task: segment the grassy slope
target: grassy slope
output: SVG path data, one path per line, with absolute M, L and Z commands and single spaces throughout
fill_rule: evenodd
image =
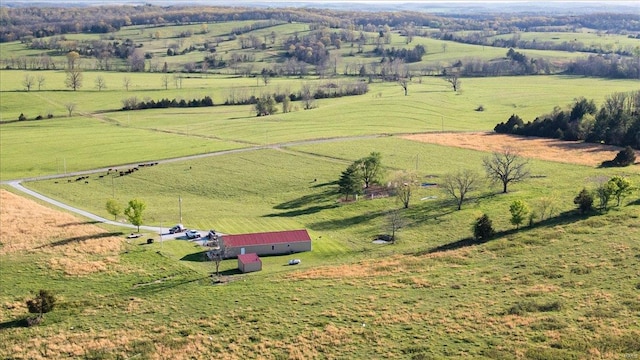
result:
M 422 175 L 440 175 L 457 166 L 476 167 L 483 153 L 390 139 L 339 144 L 296 147 L 293 153 L 272 151 L 230 156 L 223 161 L 211 159 L 144 170 L 123 180 L 116 191 L 125 200 L 144 187 L 150 216 L 164 212 L 175 218 L 176 193 L 182 193 L 185 222 L 190 226 L 213 226 L 222 231 L 263 230 L 308 226 L 313 236 L 314 251 L 300 255 L 303 264 L 294 268 L 284 266 L 288 257 L 266 257 L 263 272 L 244 276 L 224 286 L 211 286 L 205 275 L 213 265 L 199 263 L 201 249 L 180 240 L 152 245 L 149 249 L 134 245 L 119 258 L 126 271 L 71 278 L 56 272 L 41 273 L 40 269 L 47 264 L 36 253 L 23 258 L 2 256 L 9 281 L 3 301 L 19 301 L 29 290 L 45 283 L 64 298 L 62 307 L 46 317 L 46 324 L 30 332 L 53 331 L 63 350 L 78 342 L 98 357 L 111 358 L 110 351 L 128 356 L 159 352 L 179 358 L 190 352 L 235 358 L 254 356 L 298 358 L 323 357 L 421 357 L 466 356 L 491 358 L 538 357 L 615 357 L 619 354 L 637 352 L 639 326 L 633 319 L 640 306 L 637 260 L 640 219 L 636 203 L 612 210 L 609 214 L 585 218 L 565 214 L 515 233 L 508 221 L 508 203 L 521 198 L 534 205 L 541 196 L 555 197 L 559 213 L 571 209 L 574 193 L 593 178 L 612 171 L 537 161 L 531 164 L 537 178 L 513 187 L 509 195 L 478 197 L 479 193 L 458 213 L 446 200 L 416 201 L 405 214 L 410 221 L 395 246 L 371 245 L 371 237 L 384 229 L 382 213 L 396 205 L 391 198 L 336 206 L 335 197 L 323 183 L 334 180 L 346 163 L 373 150 L 383 151 L 385 163 L 394 168 L 413 168 L 416 152 L 425 155 L 417 168 Z M 467 237 L 471 220 L 483 212 L 488 212 L 501 236 L 488 244 L 428 255 L 429 249 Z M 110 188 L 93 180 L 90 185 L 39 183 L 31 185 L 49 192 L 62 192 L 61 197 L 98 198 Z M 33 354 L 44 345 L 18 328 L 9 328 L 1 352 L 6 354 L 13 343 L 20 354 Z M 222 271 L 230 271 L 236 266 L 233 260 L 224 262 Z M 3 308 L 2 317 L 8 323 L 14 311 Z M 423 190 L 415 198 L 434 194 L 432 190 Z M 103 343 L 94 341 L 96 331 L 102 334 Z M 250 164 L 251 172 L 237 172 Z M 639 174 L 628 174 L 638 184 Z M 316 176 L 320 186 L 314 186 L 311 177 Z M 15 286 L 14 280 L 29 277 Z

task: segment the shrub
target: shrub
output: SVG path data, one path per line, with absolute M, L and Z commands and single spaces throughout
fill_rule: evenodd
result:
M 19 116 L 18 120 L 21 121 L 23 121 L 27 119 L 25 115 L 24 115 L 22 112 Z
M 587 213 L 587 212 L 591 211 L 593 204 L 594 199 L 590 192 L 585 189 L 587 188 L 583 188 L 582 190 L 574 200 L 574 204 L 576 204 L 581 214 Z
M 40 290 L 35 298 L 27 300 L 26 304 L 28 309 L 29 313 L 33 313 L 41 315 L 52 311 L 55 305 L 56 300 L 53 294 L 46 290 Z
M 492 222 L 486 214 L 484 214 L 477 219 L 474 225 L 473 230 L 475 239 L 485 241 L 489 239 L 493 236 L 495 232 L 492 225 Z
M 631 165 L 635 163 L 636 157 L 634 150 L 629 146 L 627 146 L 617 154 L 613 161 L 614 165 L 623 167 Z
M 521 200 L 515 200 L 510 206 L 510 212 L 512 216 L 510 220 L 512 224 L 516 226 L 516 230 L 523 223 L 525 219 L 527 214 L 529 213 L 529 209 L 527 205 Z M 530 221 L 533 222 L 533 220 Z

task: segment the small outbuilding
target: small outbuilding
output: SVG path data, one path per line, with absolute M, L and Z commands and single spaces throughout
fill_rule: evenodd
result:
M 289 254 L 307 251 L 311 251 L 311 239 L 306 229 L 296 230 L 273 232 L 243 234 L 231 235 L 222 235 L 220 241 L 220 246 L 225 258 L 232 258 L 241 255 L 254 253 L 260 256 L 267 255 L 278 255 Z
M 238 269 L 243 273 L 253 272 L 262 270 L 262 264 L 261 260 L 256 253 L 251 253 L 249 254 L 242 254 L 237 256 L 238 264 Z

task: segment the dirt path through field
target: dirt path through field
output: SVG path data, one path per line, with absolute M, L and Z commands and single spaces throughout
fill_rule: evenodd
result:
M 472 133 L 438 133 L 416 134 L 403 136 L 403 138 L 416 141 L 489 152 L 500 151 L 507 145 L 516 148 L 522 157 L 592 166 L 599 166 L 603 161 L 612 160 L 622 148 L 613 146 L 580 142 L 573 142 L 542 138 L 516 136 L 482 132 Z M 636 152 L 638 157 L 640 158 L 640 152 Z

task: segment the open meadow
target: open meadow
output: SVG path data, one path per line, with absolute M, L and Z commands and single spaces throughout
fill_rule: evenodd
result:
M 640 356 L 640 162 L 623 168 L 599 166 L 619 153 L 620 147 L 491 133 L 494 127 L 516 113 L 525 121 L 570 108 L 582 96 L 600 107 L 611 93 L 639 90 L 638 80 L 552 75 L 463 78 L 456 92 L 439 71 L 460 60 L 504 61 L 507 49 L 418 36 L 409 44 L 404 28 L 392 29 L 387 46 L 400 48 L 427 47 L 423 60 L 408 65 L 407 84 L 365 74 L 384 58 L 372 53 L 384 32 L 361 30 L 361 44 L 327 45 L 336 74 L 319 77 L 317 68 L 305 74 L 261 76 L 261 69 L 275 69 L 292 59 L 282 41 L 311 34 L 315 23 L 238 21 L 125 26 L 107 34 L 67 34 L 62 45 L 101 40 L 141 44 L 149 72 L 124 71 L 130 59 L 112 59 L 116 71 L 100 71 L 97 59 L 81 55 L 82 85 L 75 92 L 66 85 L 67 52 L 28 50 L 26 41 L 2 43 L 0 51 L 0 111 L 0 316 L 0 358 L 5 359 L 407 359 L 626 359 Z M 134 198 L 145 203 L 142 224 L 166 229 L 180 222 L 188 228 L 229 234 L 308 229 L 313 251 L 290 255 L 262 257 L 262 271 L 242 275 L 236 259 L 222 260 L 219 277 L 205 255 L 207 248 L 182 236 L 175 239 L 142 229 L 140 238 L 127 238 L 132 229 L 85 219 L 23 195 L 8 183 L 13 180 L 48 197 L 108 219 L 127 222 L 124 214 L 111 215 L 105 205 L 111 199 L 123 207 Z M 341 175 L 351 164 L 373 153 L 381 153 L 381 186 L 391 186 L 402 172 L 416 176 L 407 208 L 387 191 L 348 199 L 339 190 Z M 484 178 L 483 160 L 508 146 L 515 148 L 527 162 L 530 177 L 509 185 L 509 193 Z M 628 179 L 634 189 L 618 203 L 612 198 L 608 209 L 579 213 L 574 200 L 582 188 L 593 192 L 614 175 Z M 522 33 L 521 39 L 557 42 L 574 40 L 611 49 L 631 46 L 638 40 L 583 31 Z M 459 170 L 472 170 L 479 186 L 468 193 L 461 209 L 443 189 L 447 176 Z M 27 326 L 27 301 L 43 288 L 57 297 L 56 307 L 36 326 Z M 195 100 L 212 97 L 214 106 L 122 110 L 127 101 Z M 292 99 L 290 108 L 260 117 L 248 100 L 282 94 Z M 303 100 L 305 87 L 330 93 L 349 83 L 367 84 L 368 91 L 361 95 Z M 584 57 L 585 53 L 522 49 L 524 55 L 558 64 Z M 57 65 L 56 70 L 11 70 L 17 62 L 47 56 Z M 482 214 L 490 217 L 496 234 L 489 239 L 474 239 L 473 225 Z M 520 200 L 531 210 L 523 224 L 513 224 L 509 208 Z M 234 63 L 201 72 L 206 54 Z M 240 45 L 249 38 L 265 40 L 261 48 Z M 373 242 L 397 230 L 395 243 Z M 287 264 L 294 256 L 302 262 L 294 267 Z
M 284 78 L 275 79 L 265 86 L 254 79 L 229 76 L 215 76 L 184 78 L 181 88 L 161 88 L 160 74 L 86 73 L 89 89 L 76 91 L 64 90 L 64 72 L 45 72 L 47 90 L 26 92 L 20 90 L 20 83 L 28 71 L 0 71 L 2 79 L 0 113 L 4 121 L 16 120 L 21 113 L 31 120 L 40 114 L 45 120 L 16 122 L 1 125 L 0 176 L 2 180 L 62 173 L 87 169 L 118 166 L 143 161 L 245 147 L 321 138 L 442 131 L 488 131 L 515 113 L 528 121 L 553 110 L 555 106 L 568 106 L 575 98 L 586 97 L 600 104 L 610 93 L 637 90 L 637 80 L 608 80 L 555 76 L 480 78 L 463 79 L 462 91 L 454 92 L 439 77 L 416 78 L 408 87 L 408 95 L 404 96 L 402 88 L 394 83 L 371 83 L 366 95 L 316 100 L 314 109 L 304 111 L 300 101 L 292 101 L 292 112 L 275 114 L 268 117 L 256 117 L 252 105 L 244 105 L 121 111 L 123 99 L 134 97 L 140 100 L 181 99 L 190 100 L 211 96 L 216 106 L 222 104 L 231 96 L 261 96 L 274 93 L 296 93 L 303 82 L 319 86 L 331 83 L 349 83 L 357 80 L 349 78 L 330 80 Z M 114 87 L 101 91 L 91 88 L 91 79 L 102 75 L 108 84 L 115 83 Z M 132 78 L 131 90 L 127 91 L 120 85 L 124 76 Z M 68 117 L 66 104 L 74 104 L 72 116 Z M 51 141 L 42 141 L 54 131 L 56 135 Z M 52 119 L 45 119 L 48 113 L 54 114 Z M 475 111 L 479 106 L 484 108 L 483 112 Z

